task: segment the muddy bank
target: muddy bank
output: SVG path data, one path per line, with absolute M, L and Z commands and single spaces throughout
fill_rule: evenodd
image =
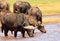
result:
M 42 18 L 43 24 L 54 23 L 60 22 L 60 15 L 55 15 L 57 16 L 43 16 Z
M 53 16 L 43 16 L 43 18 L 60 18 L 60 15 L 55 15 Z

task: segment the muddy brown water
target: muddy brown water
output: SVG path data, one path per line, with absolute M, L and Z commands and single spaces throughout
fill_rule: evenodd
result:
M 8 36 L 6 37 L 5 38 L 4 33 L 3 34 L 0 29 L 0 33 L 0 41 L 60 41 L 60 22 L 59 22 L 57 23 L 44 24 L 44 26 L 47 32 L 45 33 L 40 32 L 38 29 L 35 30 L 34 37 L 30 38 L 27 34 L 26 32 L 25 34 L 25 38 L 23 38 L 20 32 L 17 33 L 17 37 L 15 38 L 13 33 L 12 35 L 10 31 L 8 32 Z M 55 17 L 54 18 L 60 17 L 60 16 L 50 16 L 49 18 Z M 45 17 L 44 15 L 44 18 L 47 18 L 48 16 Z

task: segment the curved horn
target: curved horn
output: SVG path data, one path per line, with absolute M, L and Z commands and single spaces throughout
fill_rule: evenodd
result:
M 36 29 L 38 27 L 30 26 L 26 26 L 23 28 L 28 29 Z

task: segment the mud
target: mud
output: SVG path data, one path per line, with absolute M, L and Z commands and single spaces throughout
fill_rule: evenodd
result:
M 60 41 L 60 23 L 54 23 L 52 24 L 45 24 L 44 26 L 47 32 L 48 33 L 43 33 L 41 32 L 37 29 L 35 30 L 34 37 L 30 38 L 27 34 L 26 32 L 25 37 L 24 39 L 19 31 L 17 34 L 19 35 L 15 38 L 13 34 L 12 35 L 10 31 L 8 32 L 8 36 L 6 37 L 5 38 L 4 33 L 3 34 L 0 29 L 0 33 L 0 41 Z

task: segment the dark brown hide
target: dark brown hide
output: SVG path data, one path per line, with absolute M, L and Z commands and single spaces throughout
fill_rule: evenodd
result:
M 23 1 L 19 1 L 15 2 L 15 4 L 13 5 L 14 11 L 13 9 L 14 13 L 26 13 L 31 7 L 30 3 Z

